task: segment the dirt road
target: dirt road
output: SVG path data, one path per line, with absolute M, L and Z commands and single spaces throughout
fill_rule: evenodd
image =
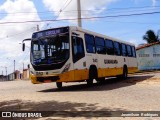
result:
M 160 72 L 152 72 L 138 73 L 134 75 L 129 75 L 129 78 L 126 80 L 120 80 L 115 78 L 111 78 L 107 79 L 103 84 L 99 84 L 95 82 L 92 87 L 87 87 L 85 83 L 68 83 L 64 84 L 64 89 L 60 91 L 56 89 L 55 83 L 50 83 L 34 85 L 29 81 L 15 80 L 17 81 L 0 82 L 0 111 L 15 111 L 19 110 L 30 111 L 160 111 Z

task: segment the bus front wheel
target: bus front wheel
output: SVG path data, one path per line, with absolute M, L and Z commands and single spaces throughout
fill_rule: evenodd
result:
M 97 78 L 97 72 L 95 68 L 91 68 L 89 72 L 89 79 L 87 80 L 87 84 L 88 86 L 92 86 L 93 84 L 93 80 Z
M 101 77 L 103 78 L 98 78 L 96 79 L 97 83 L 104 83 L 105 81 L 105 77 Z
M 62 89 L 62 82 L 56 82 L 56 85 L 58 89 Z
M 124 67 L 123 70 L 123 76 L 122 74 L 123 79 L 127 79 L 128 75 L 128 71 L 127 67 Z

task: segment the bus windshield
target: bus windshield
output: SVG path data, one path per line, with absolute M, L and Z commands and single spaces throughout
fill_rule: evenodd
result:
M 50 64 L 55 64 L 63 62 L 67 59 L 69 58 L 69 34 L 61 34 L 63 35 L 58 34 L 60 35 L 46 37 L 35 39 L 32 40 L 31 47 L 31 63 L 35 65 Z

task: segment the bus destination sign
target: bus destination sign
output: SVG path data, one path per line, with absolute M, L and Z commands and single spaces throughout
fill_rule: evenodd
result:
M 33 34 L 32 38 L 37 38 L 49 36 L 56 35 L 62 33 L 68 32 L 68 30 L 69 32 L 68 27 L 64 27 L 66 28 L 60 28 L 47 30 L 38 32 Z

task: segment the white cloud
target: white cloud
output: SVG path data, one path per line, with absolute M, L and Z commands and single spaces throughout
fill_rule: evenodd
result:
M 0 58 L 1 62 L 0 61 L 0 66 L 7 66 L 11 63 L 8 61 L 6 61 L 6 58 L 10 58 L 10 61 L 13 61 L 15 58 L 17 63 L 18 63 L 23 60 L 27 53 L 22 53 L 21 46 L 19 43 L 24 39 L 26 38 L 30 38 L 33 31 L 35 31 L 36 24 L 34 23 L 29 23 L 23 24 L 16 23 L 12 24 L 0 24 L 1 31 L 0 38 L 0 54 L 1 54 Z M 40 20 L 39 15 L 38 17 L 37 11 L 32 1 L 28 0 L 6 0 L 0 7 L 0 12 L 5 12 L 6 14 L 7 15 L 0 19 L 0 23 L 15 21 L 18 22 L 23 21 Z M 26 58 L 29 59 L 29 56 Z
M 157 2 L 157 0 L 149 0 L 152 2 L 152 6 L 156 6 Z M 140 2 L 144 2 L 145 1 L 146 3 L 146 0 L 135 0 L 133 1 L 137 4 Z
M 157 0 L 152 0 L 152 5 L 155 6 L 157 2 Z
M 70 4 L 65 8 L 65 6 L 71 1 L 69 0 L 67 1 L 69 2 L 65 4 L 66 0 L 43 0 L 44 5 L 45 3 L 46 8 L 47 8 L 52 11 L 56 11 L 54 13 L 54 15 L 58 15 L 60 16 L 57 18 L 60 19 L 68 19 L 77 18 L 77 0 L 72 0 Z M 82 17 L 89 17 L 94 15 L 95 16 L 96 16 L 106 9 L 108 5 L 118 0 L 100 0 L 96 1 L 92 0 L 81 0 L 81 7 L 82 13 Z M 59 14 L 58 10 L 59 11 L 62 10 L 62 11 L 60 15 Z M 84 11 L 84 10 L 88 10 L 89 11 Z M 66 8 L 65 9 L 65 10 L 62 9 Z
M 1 53 L 0 60 L 0 66 L 10 66 L 10 64 L 13 64 L 13 60 L 16 59 L 16 63 L 18 64 L 17 68 L 21 68 L 20 63 L 22 66 L 22 62 L 23 62 L 28 63 L 24 61 L 28 61 L 29 57 L 29 56 L 26 57 L 27 52 L 23 53 L 21 50 L 21 45 L 19 44 L 23 39 L 31 37 L 31 34 L 35 31 L 36 23 L 16 24 L 17 23 L 11 24 L 1 24 L 1 23 L 8 22 L 15 22 L 25 21 L 40 20 L 39 15 L 38 17 L 37 11 L 32 0 L 7 0 L 1 5 L 0 6 L 0 12 L 4 13 L 5 11 L 5 16 L 1 17 L 0 16 L 0 26 L 1 30 L 0 39 L 0 55 Z M 96 2 L 94 2 L 91 0 L 81 0 L 82 6 L 82 10 L 96 10 L 92 12 L 90 11 L 85 11 L 82 13 L 82 17 L 88 17 L 92 15 L 97 15 L 107 8 L 108 5 L 113 2 L 118 0 L 100 0 Z M 62 7 L 62 9 L 65 7 L 64 2 L 65 4 L 65 0 L 43 0 L 44 5 L 50 10 L 55 11 L 59 11 Z M 62 18 L 75 18 L 77 17 L 76 6 L 76 0 L 72 0 L 71 4 L 64 10 L 67 11 L 73 11 L 71 12 L 64 12 L 60 14 L 59 19 Z M 53 15 L 58 15 L 58 12 L 54 12 Z M 6 58 L 8 58 L 11 60 L 6 60 Z M 1 67 L 0 70 L 2 69 Z
M 133 43 L 136 47 L 140 45 L 141 44 L 147 43 L 143 40 L 139 40 L 132 38 L 133 39 L 128 39 L 127 42 Z

